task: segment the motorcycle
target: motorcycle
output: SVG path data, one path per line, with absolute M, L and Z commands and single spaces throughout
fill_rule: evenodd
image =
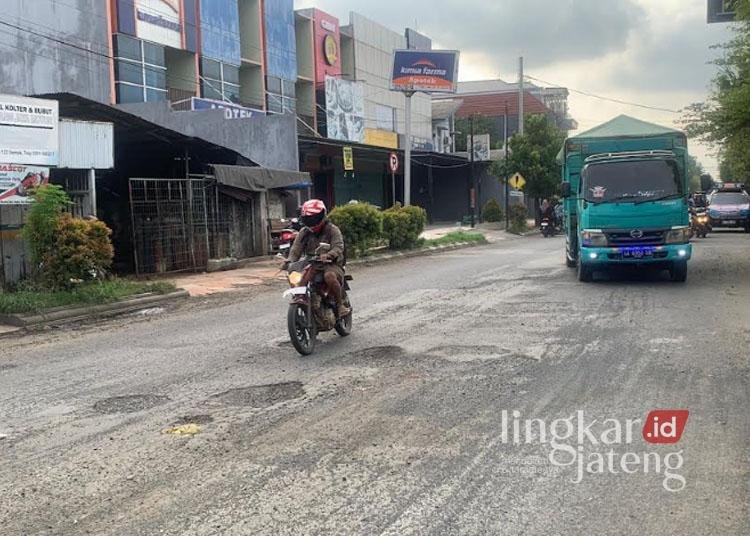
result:
M 555 229 L 554 224 L 551 219 L 551 218 L 547 216 L 543 216 L 541 220 L 540 226 L 542 234 L 545 238 L 553 236 L 555 233 Z
M 306 356 L 313 353 L 318 333 L 334 330 L 342 337 L 350 335 L 352 328 L 352 313 L 342 318 L 338 317 L 335 299 L 327 290 L 322 269 L 330 262 L 320 260 L 320 255 L 331 249 L 329 244 L 321 243 L 313 256 L 286 265 L 290 287 L 282 296 L 290 300 L 287 317 L 287 325 L 292 344 L 301 355 Z M 343 288 L 343 302 L 351 310 L 351 303 L 348 296 L 349 284 L 353 277 L 346 275 Z
M 712 231 L 712 228 L 709 215 L 706 209 L 701 208 L 691 211 L 691 233 L 699 238 L 706 238 L 707 234 Z
M 282 229 L 278 237 L 276 246 L 278 250 L 284 258 L 288 257 L 291 247 L 300 231 L 302 226 L 298 219 L 299 218 L 292 218 L 289 222 L 289 224 L 286 228 Z

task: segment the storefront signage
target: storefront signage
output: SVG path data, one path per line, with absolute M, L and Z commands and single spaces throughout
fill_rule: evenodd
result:
M 191 110 L 203 110 L 220 109 L 224 111 L 225 119 L 241 119 L 254 117 L 260 115 L 264 115 L 264 112 L 244 107 L 231 103 L 202 98 L 191 97 Z
M 364 143 L 368 145 L 397 149 L 398 147 L 398 135 L 394 132 L 375 129 L 365 129 Z
M 134 0 L 137 20 L 136 33 L 139 38 L 175 48 L 182 48 L 182 29 L 180 20 L 181 4 L 180 0 Z
M 343 149 L 343 165 L 345 171 L 354 171 L 354 164 L 353 151 L 352 147 L 346 146 Z
M 0 164 L 0 204 L 24 204 L 32 202 L 30 195 L 32 188 L 38 186 L 48 183 L 49 177 L 49 168 L 44 167 L 9 164 Z
M 59 119 L 58 102 L 53 100 L 46 100 L 10 95 L 0 95 L 0 162 L 12 162 L 18 164 L 29 164 L 55 166 L 59 164 L 59 140 L 58 125 Z
M 455 93 L 458 70 L 458 63 L 459 53 L 455 51 L 431 50 L 433 51 L 395 50 L 394 55 L 391 89 L 396 91 L 411 92 L 444 93 Z

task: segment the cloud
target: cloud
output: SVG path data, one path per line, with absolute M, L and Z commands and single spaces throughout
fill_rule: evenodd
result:
M 643 21 L 646 12 L 633 0 L 622 0 L 616 3 L 599 0 L 468 0 L 436 0 L 429 2 L 394 0 L 355 3 L 348 0 L 297 0 L 298 7 L 319 7 L 341 18 L 344 25 L 348 19 L 348 11 L 353 9 L 378 22 L 399 32 L 406 26 L 414 27 L 433 38 L 440 46 L 458 49 L 465 53 L 483 57 L 484 66 L 500 71 L 510 59 L 523 54 L 531 63 L 540 66 L 565 61 L 595 58 L 624 47 L 631 31 Z

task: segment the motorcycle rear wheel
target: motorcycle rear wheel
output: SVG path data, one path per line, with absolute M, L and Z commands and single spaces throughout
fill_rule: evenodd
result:
M 350 335 L 352 330 L 353 313 L 351 313 L 345 317 L 338 319 L 335 325 L 335 329 L 339 336 L 346 337 Z M 351 304 L 347 296 L 345 302 L 346 306 L 351 309 Z
M 303 305 L 294 303 L 289 306 L 287 319 L 289 335 L 293 346 L 301 355 L 306 356 L 311 355 L 314 351 L 317 333 L 314 319 L 310 319 L 311 328 L 306 326 L 308 322 L 307 315 L 307 308 Z

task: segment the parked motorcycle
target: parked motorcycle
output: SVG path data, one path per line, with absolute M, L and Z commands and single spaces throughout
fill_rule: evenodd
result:
M 691 221 L 691 233 L 699 238 L 706 238 L 707 234 L 712 231 L 711 221 L 708 213 L 705 208 L 698 208 L 690 213 Z
M 540 226 L 542 234 L 545 238 L 553 236 L 555 233 L 555 227 L 553 222 L 549 216 L 543 216 L 541 220 Z
M 318 333 L 334 330 L 342 337 L 349 336 L 352 328 L 352 313 L 342 318 L 338 318 L 336 301 L 328 291 L 322 270 L 328 262 L 320 260 L 320 255 L 331 249 L 329 244 L 321 243 L 314 257 L 309 257 L 286 265 L 289 283 L 291 288 L 284 293 L 284 297 L 290 299 L 287 318 L 288 330 L 294 348 L 302 355 L 309 355 L 313 353 Z M 347 275 L 344 282 L 343 297 L 345 305 L 351 309 L 351 305 L 348 295 L 349 283 L 353 278 Z
M 298 218 L 293 218 L 287 222 L 290 224 L 280 232 L 278 239 L 277 249 L 285 258 L 288 257 L 291 247 L 300 231 L 302 226 Z

